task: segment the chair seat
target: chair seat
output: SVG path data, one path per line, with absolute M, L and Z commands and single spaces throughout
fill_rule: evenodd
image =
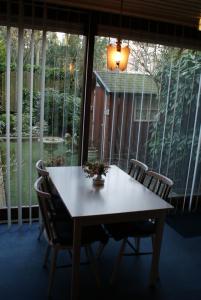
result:
M 69 223 L 65 221 L 60 221 L 56 220 L 54 223 L 55 234 L 56 238 L 54 239 L 53 243 L 58 243 L 64 246 L 68 246 L 68 245 L 72 247 L 73 241 L 73 222 Z M 105 245 L 108 241 L 109 237 L 108 236 L 101 225 L 96 225 L 98 226 L 87 226 L 83 228 L 81 236 L 81 245 L 91 244 L 91 243 L 99 241 Z
M 138 221 L 122 223 L 110 224 L 106 224 L 104 225 L 109 234 L 110 235 L 117 241 L 121 240 L 127 237 L 144 237 L 149 236 L 155 232 L 155 224 L 150 221 L 146 220 L 147 221 Z

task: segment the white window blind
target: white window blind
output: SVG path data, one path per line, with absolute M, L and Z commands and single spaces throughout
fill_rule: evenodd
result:
M 93 122 L 99 128 L 104 127 L 104 137 L 99 143 L 94 130 L 93 137 L 93 146 L 97 157 L 88 157 L 92 160 L 100 159 L 111 164 L 116 164 L 124 170 L 128 170 L 130 159 L 135 158 L 147 164 L 149 168 L 169 177 L 175 182 L 170 198 L 176 209 L 183 211 L 188 210 L 192 211 L 200 207 L 201 185 L 201 168 L 199 134 L 201 118 L 200 95 L 201 52 L 188 49 L 173 48 L 155 44 L 150 44 L 133 41 L 128 41 L 131 49 L 127 72 L 109 72 L 99 57 L 94 56 L 94 73 L 97 83 L 93 93 L 96 104 L 93 108 Z M 107 92 L 107 109 L 109 113 L 106 118 L 101 107 L 103 101 Z M 103 41 L 104 37 L 96 37 L 97 48 Z M 110 42 L 114 40 L 110 37 Z
M 32 224 L 34 218 L 38 219 L 37 198 L 33 186 L 37 176 L 35 165 L 37 160 L 43 159 L 46 165 L 77 165 L 79 156 L 80 121 L 82 98 L 82 88 L 85 46 L 85 37 L 81 35 L 73 35 L 69 33 L 33 30 L 21 27 L 6 27 L 0 26 L 0 42 L 2 46 L 0 82 L 0 159 L 1 163 L 0 170 L 0 210 L 6 214 L 8 226 L 17 221 L 20 227 L 25 220 Z

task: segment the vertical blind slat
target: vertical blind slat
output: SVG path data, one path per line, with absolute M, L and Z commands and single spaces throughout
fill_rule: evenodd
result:
M 170 94 L 170 89 L 171 81 L 172 71 L 173 57 L 171 57 L 171 60 L 169 73 L 168 88 L 167 92 L 166 105 L 165 117 L 163 130 L 162 143 L 160 158 L 159 169 L 159 173 L 161 172 L 161 168 L 163 153 L 165 138 L 166 125 L 167 121 L 168 109 Z
M 22 112 L 23 90 L 23 62 L 24 40 L 24 35 L 23 37 L 24 32 L 23 28 L 19 28 L 18 37 L 18 53 L 17 74 L 17 179 L 18 201 L 18 222 L 20 226 L 22 223 L 22 202 L 23 204 L 22 197 Z
M 41 94 L 40 111 L 40 159 L 43 159 L 43 139 L 44 121 L 44 112 L 45 94 L 45 75 L 46 57 L 46 31 L 43 31 L 42 40 L 42 60 L 41 64 L 42 68 L 41 77 L 41 83 L 40 90 Z M 42 220 L 41 213 L 39 211 L 39 221 L 41 224 Z
M 173 119 L 171 128 L 170 141 L 169 151 L 167 160 L 166 175 L 167 177 L 168 175 L 169 166 L 171 151 L 173 138 L 174 132 L 175 117 L 176 111 L 176 102 L 177 102 L 179 86 L 180 76 L 181 59 L 180 58 L 179 65 L 177 73 L 177 77 L 176 90 L 174 102 L 173 115 Z
M 6 57 L 6 87 L 5 85 L 6 92 L 5 90 L 6 98 L 6 186 L 7 208 L 8 212 L 7 217 L 8 226 L 12 225 L 11 224 L 11 204 L 10 177 L 10 73 L 11 53 L 11 36 L 10 27 L 8 27 L 7 30 L 7 41 L 6 50 L 7 48 Z
M 114 92 L 115 90 L 113 98 L 111 96 L 110 99 L 110 106 L 111 104 L 111 98 L 113 102 L 112 122 L 111 134 L 110 143 L 110 149 L 109 160 L 109 164 L 111 164 L 112 158 L 113 141 L 114 131 L 114 123 L 116 108 L 116 100 L 117 98 L 116 93 L 117 81 L 117 77 L 118 73 L 116 73 L 115 77 Z
M 130 156 L 131 142 L 133 122 L 134 110 L 135 95 L 134 92 L 135 88 L 134 90 L 134 84 L 133 87 L 133 91 L 131 103 L 131 112 L 130 119 L 129 128 L 128 143 L 127 161 L 127 169 L 128 171 Z
M 104 107 L 103 122 L 103 141 L 102 154 L 102 158 L 104 161 L 105 157 L 105 144 L 106 134 L 106 130 L 107 114 L 107 93 L 105 89 L 104 100 Z
M 194 192 L 195 182 L 197 173 L 198 163 L 200 153 L 201 139 L 201 125 L 200 127 L 199 134 L 198 143 L 196 155 L 196 158 L 194 167 L 193 178 L 192 183 L 190 196 L 189 207 L 188 206 L 189 211 L 191 211 L 192 205 L 193 196 Z
M 151 117 L 152 102 L 153 92 L 152 94 L 153 82 L 152 80 L 151 87 L 151 94 L 149 98 L 149 102 L 147 115 L 148 121 L 146 133 L 145 146 L 145 150 L 144 161 L 146 164 L 147 156 L 148 140 L 149 132 Z
M 74 98 L 73 105 L 73 117 L 72 121 L 73 119 L 72 130 L 72 147 L 71 152 L 72 150 L 71 157 L 71 165 L 73 165 L 74 146 L 74 145 L 76 141 L 75 139 L 78 138 L 75 135 L 76 131 L 75 124 L 76 113 L 77 109 L 76 105 L 78 104 L 76 104 L 77 98 L 77 93 L 78 77 L 78 53 L 77 53 L 76 57 L 76 61 L 75 65 L 76 63 L 75 78 L 74 91 L 73 100 Z
M 94 132 L 95 120 L 96 104 L 96 88 L 94 88 L 93 93 L 93 100 L 92 105 L 93 109 L 92 120 L 92 128 L 91 137 L 92 145 L 93 147 L 94 141 Z
M 186 183 L 185 191 L 184 196 L 183 206 L 183 210 L 184 210 L 186 201 L 187 192 L 189 180 L 190 171 L 191 167 L 192 158 L 194 145 L 195 135 L 197 122 L 198 116 L 199 103 L 200 99 L 201 85 L 201 75 L 200 73 L 199 85 L 197 97 L 196 108 L 194 123 L 193 133 L 191 147 L 190 155 L 189 160 L 187 176 Z
M 163 72 L 163 67 L 162 67 L 160 79 L 160 86 L 158 96 L 158 113 L 156 123 L 156 127 L 154 137 L 154 148 L 152 158 L 152 170 L 154 167 L 155 154 L 156 146 L 157 135 L 158 129 L 158 125 L 160 118 L 160 113 L 161 97 L 162 84 Z
M 65 36 L 65 46 L 64 63 L 64 96 L 63 109 L 62 126 L 62 138 L 64 138 L 65 134 L 65 124 L 67 124 L 67 112 L 66 114 L 67 106 L 66 108 L 67 100 L 67 83 L 66 85 L 67 71 L 68 63 L 67 56 L 68 52 L 67 51 L 67 34 L 63 35 Z
M 31 60 L 30 79 L 30 102 L 29 123 L 29 222 L 31 225 L 32 221 L 32 207 L 31 209 L 32 203 L 32 124 L 33 106 L 33 87 L 34 69 L 34 29 L 33 31 L 32 29 L 30 46 L 31 50 Z
M 120 134 L 119 150 L 118 157 L 118 167 L 120 164 L 121 157 L 122 143 L 123 127 L 124 122 L 124 118 L 125 104 L 125 100 L 126 96 L 125 91 L 125 77 L 124 79 L 124 85 L 123 100 L 122 106 L 121 119 Z
M 137 161 L 139 158 L 138 156 L 139 152 L 139 148 L 141 129 L 142 112 L 144 99 L 144 92 L 145 76 L 145 70 L 144 72 L 142 86 L 141 98 L 140 107 L 140 113 L 138 125 L 138 129 L 137 144 L 136 157 Z
M 43 139 L 44 121 L 44 111 L 45 93 L 45 76 L 46 58 L 46 31 L 43 31 L 42 42 L 42 61 L 41 65 L 42 69 L 41 78 L 41 95 L 40 112 L 40 158 L 43 159 Z

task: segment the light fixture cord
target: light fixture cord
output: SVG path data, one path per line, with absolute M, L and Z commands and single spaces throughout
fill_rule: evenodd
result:
M 122 21 L 123 7 L 123 0 L 121 0 L 120 5 L 120 26 L 118 39 L 119 43 L 121 41 L 122 31 Z
M 123 7 L 123 0 L 121 0 L 121 2 L 120 6 L 121 4 L 120 9 L 120 18 L 121 16 L 120 21 L 120 25 L 122 28 L 122 21 Z

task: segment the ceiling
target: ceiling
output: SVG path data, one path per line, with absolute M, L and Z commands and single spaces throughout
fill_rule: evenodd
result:
M 176 24 L 197 28 L 199 19 L 201 16 L 201 0 L 123 0 L 123 14 L 128 15 L 145 18 L 151 20 L 156 20 Z M 102 11 L 106 12 L 119 13 L 121 0 L 56 0 L 46 0 L 46 2 L 51 3 L 58 4 L 80 8 L 89 9 L 97 11 Z

